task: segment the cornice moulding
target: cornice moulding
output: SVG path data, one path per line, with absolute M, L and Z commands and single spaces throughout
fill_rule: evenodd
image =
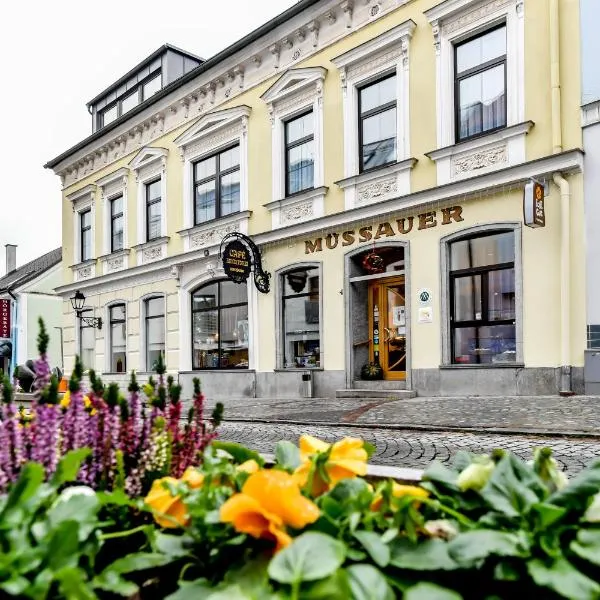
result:
M 460 14 L 466 13 L 475 8 L 488 5 L 492 8 L 496 6 L 500 7 L 510 3 L 514 3 L 515 0 L 446 0 L 424 12 L 424 14 L 430 24 L 439 23 L 449 20 Z
M 67 199 L 72 202 L 75 202 L 81 199 L 89 196 L 93 196 L 97 188 L 97 184 L 88 184 L 82 188 L 68 195 L 67 194 Z
M 324 0 L 311 6 L 263 36 L 199 74 L 115 128 L 67 157 L 53 167 L 54 171 L 64 179 L 63 188 L 67 189 L 84 177 L 138 150 L 142 145 L 150 145 L 165 134 L 183 126 L 187 118 L 191 119 L 199 113 L 204 113 L 242 93 L 266 82 L 280 71 L 293 66 L 298 57 L 293 54 L 301 49 L 301 60 L 305 60 L 342 39 L 409 3 L 412 0 L 384 0 L 378 4 L 382 7 L 375 16 L 370 14 L 370 2 L 341 2 L 337 0 Z M 217 81 L 226 81 L 229 73 L 237 74 L 237 79 L 232 82 L 230 87 L 217 85 Z M 349 29 L 345 26 L 344 20 L 349 14 L 343 12 L 342 5 L 352 6 Z M 289 50 L 282 48 L 282 40 L 286 37 L 295 41 L 293 48 Z M 269 52 L 270 47 L 277 47 L 277 65 L 273 64 L 274 55 Z M 307 32 L 302 42 L 295 33 L 305 28 Z M 187 100 L 186 108 L 181 108 L 181 100 Z M 95 157 L 92 165 L 90 157 Z
M 492 194 L 497 190 L 506 190 L 507 186 L 516 188 L 533 177 L 547 177 L 557 171 L 565 174 L 580 173 L 583 168 L 583 149 L 574 149 L 558 154 L 550 155 L 524 163 L 489 173 L 481 174 L 447 184 L 426 189 L 403 196 L 329 215 L 253 235 L 253 239 L 257 245 L 280 242 L 295 237 L 307 236 L 331 228 L 342 228 L 365 220 L 382 219 L 388 215 L 429 205 L 477 197 L 481 197 L 482 193 Z M 136 266 L 121 272 L 98 276 L 84 282 L 80 281 L 57 287 L 55 291 L 60 295 L 66 295 L 78 289 L 87 290 L 112 286 L 118 289 L 124 285 L 130 285 L 139 278 L 149 281 L 156 280 L 159 272 L 166 271 L 164 279 L 172 278 L 170 271 L 173 266 L 192 263 L 204 258 L 204 249 L 191 251 L 162 259 L 153 263 Z
M 399 45 L 404 38 L 411 37 L 417 25 L 411 18 L 374 38 L 332 59 L 331 62 L 338 68 L 346 68 L 353 65 L 378 52 L 386 49 L 394 45 Z

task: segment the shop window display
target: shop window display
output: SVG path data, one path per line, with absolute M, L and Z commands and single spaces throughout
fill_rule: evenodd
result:
M 454 241 L 450 246 L 450 283 L 451 305 L 452 362 L 456 364 L 494 364 L 516 362 L 516 314 L 514 232 L 500 232 Z
M 247 287 L 245 283 L 237 284 L 227 279 L 205 285 L 192 293 L 192 325 L 193 369 L 243 369 L 249 366 L 248 357 L 249 335 L 248 318 Z
M 284 363 L 284 368 L 317 368 L 321 367 L 320 348 L 320 314 L 319 281 L 318 269 L 314 267 L 309 267 L 286 272 L 282 277 L 281 289 L 283 293 L 282 300 Z

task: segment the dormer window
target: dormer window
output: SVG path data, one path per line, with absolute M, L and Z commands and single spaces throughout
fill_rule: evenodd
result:
M 124 90 L 124 94 L 122 98 L 117 98 L 112 104 L 98 113 L 98 128 L 104 127 L 149 98 L 160 90 L 162 86 L 162 78 L 160 72 L 154 73 L 150 78 L 135 85 L 134 91 L 130 91 L 131 88 Z

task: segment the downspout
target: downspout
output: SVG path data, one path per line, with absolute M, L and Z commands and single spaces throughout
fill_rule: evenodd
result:
M 570 339 L 571 330 L 570 325 L 570 194 L 570 186 L 567 180 L 559 173 L 553 173 L 553 180 L 560 190 L 561 216 L 561 264 L 560 277 L 561 281 L 560 294 L 561 304 L 560 308 L 561 318 L 560 330 L 561 348 L 561 359 L 559 395 L 564 396 L 574 395 L 571 378 Z
M 570 186 L 567 180 L 559 173 L 553 173 L 553 181 L 560 188 L 561 222 L 561 243 L 560 296 L 561 300 L 560 311 L 560 339 L 561 353 L 559 393 L 562 397 L 574 395 L 572 388 L 570 346 L 571 329 L 570 324 Z M 562 119 L 561 96 L 560 67 L 560 35 L 559 0 L 549 0 L 550 19 L 550 30 L 549 34 L 550 44 L 552 140 L 553 153 L 562 153 Z
M 550 65 L 551 71 L 550 75 L 551 87 L 552 134 L 552 139 L 553 153 L 560 153 L 562 149 L 561 87 L 560 76 L 560 38 L 559 15 L 559 0 L 549 0 L 550 12 L 550 30 L 549 34 L 550 44 Z

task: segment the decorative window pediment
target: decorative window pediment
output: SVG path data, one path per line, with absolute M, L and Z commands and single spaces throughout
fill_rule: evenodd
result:
M 160 147 L 143 147 L 140 151 L 130 163 L 129 165 L 132 170 L 138 170 L 148 165 L 157 161 L 165 161 L 168 154 L 168 150 Z
M 321 94 L 323 82 L 327 74 L 327 70 L 323 67 L 310 67 L 302 68 L 290 69 L 279 78 L 260 98 L 269 105 L 271 111 L 274 104 L 309 88 L 317 87 L 316 93 Z
M 208 146 L 219 146 L 219 137 L 227 138 L 231 127 L 247 129 L 247 121 L 252 109 L 248 105 L 240 106 L 218 111 L 202 116 L 199 120 L 180 136 L 174 140 L 174 143 L 181 148 L 182 156 L 189 151 L 191 146 L 195 146 L 199 143 Z
M 71 201 L 73 211 L 79 211 L 87 207 L 93 206 L 95 197 L 96 185 L 90 184 L 77 191 L 67 196 L 68 200 Z

